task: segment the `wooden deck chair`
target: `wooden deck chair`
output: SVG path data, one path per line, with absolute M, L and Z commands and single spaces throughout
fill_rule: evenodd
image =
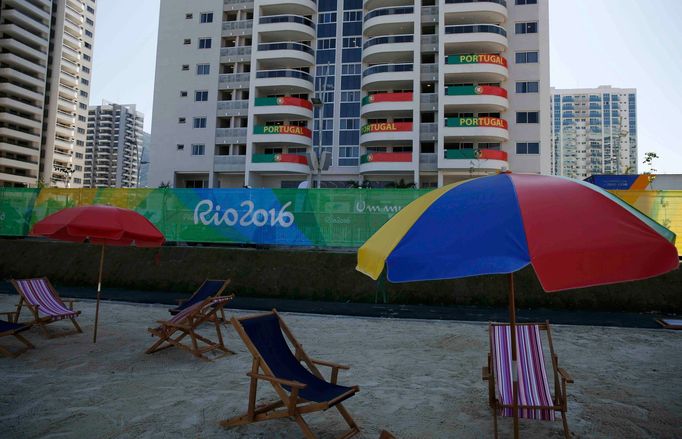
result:
M 20 300 L 17 306 L 16 317 L 17 322 L 21 311 L 24 305 L 30 310 L 33 315 L 33 320 L 29 323 L 40 326 L 46 337 L 51 338 L 79 333 L 83 332 L 75 319 L 82 312 L 73 310 L 73 300 L 62 300 L 57 292 L 47 278 L 36 278 L 32 279 L 11 279 L 11 282 L 20 295 Z M 76 330 L 54 334 L 50 334 L 46 327 L 48 324 L 69 318 Z M 65 306 L 65 302 L 69 303 L 69 307 Z
M 178 300 L 178 306 L 169 309 L 170 315 L 175 315 L 187 308 L 210 297 L 217 297 L 222 295 L 231 281 L 230 279 L 224 280 L 214 280 L 206 279 L 196 291 L 192 295 L 189 299 L 182 299 Z M 225 321 L 224 310 L 221 309 L 221 317 L 223 321 Z
M 0 354 L 10 357 L 15 357 L 26 351 L 35 347 L 25 338 L 19 333 L 30 328 L 30 325 L 13 322 L 17 319 L 12 316 L 16 313 L 12 312 L 2 312 L 0 315 L 6 315 L 8 321 L 0 320 L 0 337 L 13 336 L 24 345 L 21 349 L 12 351 L 1 346 L 0 347 Z
M 544 323 L 524 324 L 516 324 L 518 387 L 518 409 L 519 418 L 542 420 L 555 420 L 555 412 L 561 413 L 565 438 L 571 438 L 566 417 L 567 407 L 566 384 L 574 382 L 569 374 L 558 366 L 558 359 L 553 348 L 549 322 Z M 490 323 L 489 328 L 491 351 L 488 356 L 488 366 L 483 368 L 483 380 L 489 381 L 489 402 L 493 412 L 495 437 L 497 437 L 497 414 L 507 417 L 513 416 L 513 391 L 510 325 L 505 323 Z M 554 397 L 552 397 L 546 371 L 546 363 L 541 340 L 540 331 L 546 331 L 554 381 Z
M 234 353 L 225 347 L 220 329 L 220 321 L 217 315 L 228 301 L 233 299 L 234 295 L 218 297 L 209 297 L 184 309 L 170 319 L 157 321 L 161 326 L 147 329 L 151 334 L 160 338 L 145 353 L 150 354 L 174 346 L 187 351 L 206 362 L 211 360 L 203 354 L 216 349 L 225 353 L 219 357 Z M 202 324 L 209 321 L 214 322 L 218 341 L 215 342 L 197 333 L 197 328 Z M 182 340 L 186 337 L 190 337 L 191 345 L 183 344 Z
M 296 421 L 306 438 L 316 437 L 304 420 L 303 415 L 335 407 L 344 419 L 350 428 L 341 438 L 349 438 L 359 433 L 359 429 L 350 415 L 341 403 L 359 391 L 358 386 L 348 387 L 337 385 L 338 371 L 350 367 L 313 359 L 307 355 L 277 312 L 274 310 L 268 313 L 240 318 L 232 318 L 231 322 L 253 356 L 252 369 L 247 375 L 251 378 L 247 411 L 244 415 L 221 421 L 221 426 L 230 427 L 274 419 L 290 418 Z M 269 382 L 279 397 L 277 401 L 256 407 L 258 380 Z M 331 378 L 329 382 L 325 380 L 315 365 L 323 365 L 331 368 Z M 286 339 L 294 346 L 293 354 Z

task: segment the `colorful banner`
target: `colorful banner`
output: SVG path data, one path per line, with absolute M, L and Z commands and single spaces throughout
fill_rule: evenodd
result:
M 468 159 L 483 159 L 507 161 L 509 157 L 505 151 L 486 149 L 446 149 L 446 159 L 453 159 L 457 160 Z
M 449 96 L 472 95 L 491 95 L 498 96 L 506 98 L 508 95 L 507 90 L 503 88 L 495 86 L 480 85 L 478 86 L 446 86 L 446 94 Z
M 508 66 L 507 61 L 504 57 L 496 54 L 462 54 L 460 55 L 450 55 L 446 57 L 446 64 L 493 64 L 500 65 L 506 67 Z
M 413 92 L 406 92 L 404 93 L 378 93 L 366 96 L 362 100 L 362 105 L 366 105 L 371 103 L 390 102 L 409 102 L 413 101 Z
M 290 125 L 255 125 L 253 134 L 279 134 L 298 135 L 307 137 L 311 138 L 312 134 L 311 130 L 305 127 Z
M 279 154 L 253 154 L 252 159 L 252 163 L 276 163 L 280 162 L 291 163 L 296 163 L 305 165 L 309 164 L 306 155 L 294 154 L 289 154 L 281 153 Z
M 307 100 L 299 98 L 291 97 L 275 97 L 269 98 L 255 98 L 255 106 L 276 106 L 285 105 L 301 107 L 306 108 L 312 110 L 313 106 L 311 102 Z
M 413 122 L 383 122 L 381 123 L 374 123 L 362 126 L 361 129 L 361 134 L 365 134 L 377 132 L 399 132 L 412 131 L 413 127 Z
M 382 152 L 375 152 L 367 154 L 361 156 L 361 164 L 367 163 L 378 162 L 412 162 L 412 152 L 402 152 L 398 153 Z
M 508 124 L 506 120 L 500 118 L 488 117 L 468 117 L 464 118 L 446 118 L 446 127 L 488 127 L 497 128 L 508 129 Z

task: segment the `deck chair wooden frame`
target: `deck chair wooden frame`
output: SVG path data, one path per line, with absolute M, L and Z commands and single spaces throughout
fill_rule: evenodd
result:
M 181 311 L 180 307 L 187 302 L 191 301 L 201 292 L 203 287 L 209 282 L 222 282 L 222 286 L 214 293 L 209 296 L 204 297 L 206 298 L 211 297 L 221 297 L 225 291 L 227 287 L 231 282 L 231 279 L 221 280 L 223 279 L 205 279 L 202 283 L 194 292 L 189 298 L 185 299 L 177 299 L 177 306 L 168 310 L 171 315 L 175 315 Z M 223 322 L 225 322 L 224 310 L 222 308 L 220 311 L 220 316 Z
M 550 325 L 547 321 L 543 323 L 530 323 L 516 324 L 517 327 L 524 326 L 537 326 L 540 332 L 545 331 L 547 338 L 547 345 L 550 353 L 551 361 L 551 370 L 553 371 L 554 391 L 552 398 L 552 405 L 543 406 L 517 405 L 517 409 L 536 409 L 553 410 L 561 414 L 565 439 L 570 439 L 570 433 L 566 417 L 567 411 L 567 401 L 566 384 L 574 382 L 570 375 L 562 368 L 558 364 L 558 358 L 553 347 Z M 498 400 L 495 379 L 494 363 L 492 357 L 492 351 L 493 347 L 491 343 L 491 352 L 488 353 L 488 365 L 482 368 L 482 379 L 489 382 L 489 404 L 493 412 L 494 432 L 495 439 L 498 437 L 497 418 L 498 414 L 504 409 L 510 409 L 514 406 L 511 404 L 503 404 Z M 509 326 L 509 323 L 489 323 L 489 333 L 492 341 L 492 334 L 493 326 Z
M 217 314 L 222 312 L 225 304 L 234 298 L 234 295 L 217 297 L 209 297 L 198 303 L 184 310 L 169 320 L 158 320 L 159 327 L 147 329 L 151 334 L 160 338 L 151 347 L 146 350 L 147 355 L 167 348 L 174 347 L 180 348 L 205 361 L 212 360 L 203 354 L 216 350 L 223 352 L 218 358 L 235 353 L 226 348 L 220 328 L 220 320 Z M 209 339 L 197 333 L 197 328 L 205 322 L 213 322 L 216 330 L 217 342 Z M 190 345 L 181 343 L 187 336 L 190 340 Z
M 21 311 L 24 306 L 29 309 L 32 314 L 33 319 L 29 324 L 39 326 L 47 338 L 61 337 L 78 333 L 83 333 L 75 318 L 80 315 L 82 311 L 74 311 L 73 309 L 75 300 L 69 299 L 62 299 L 57 291 L 46 276 L 41 278 L 27 279 L 12 279 L 10 280 L 14 287 L 20 295 L 20 300 L 17 305 L 15 322 L 18 322 Z M 40 316 L 41 309 L 39 304 L 31 302 L 19 284 L 22 281 L 42 281 L 54 301 L 61 307 L 72 311 L 69 314 Z M 47 330 L 47 325 L 64 319 L 69 319 L 74 326 L 74 330 L 65 332 L 53 333 Z M 68 308 L 65 304 L 68 303 Z
M 313 359 L 306 354 L 302 347 L 276 310 L 270 312 L 238 318 L 232 317 L 231 322 L 252 355 L 253 359 L 251 371 L 246 374 L 251 378 L 250 383 L 248 405 L 246 414 L 219 422 L 222 427 L 233 427 L 258 422 L 276 419 L 290 418 L 298 424 L 307 439 L 317 438 L 301 415 L 326 410 L 334 406 L 348 425 L 350 429 L 338 438 L 341 439 L 349 438 L 359 433 L 359 428 L 342 403 L 359 391 L 359 386 L 353 386 L 346 392 L 331 400 L 321 402 L 309 401 L 299 396 L 299 392 L 306 387 L 305 383 L 278 378 L 263 358 L 242 325 L 243 321 L 270 315 L 276 316 L 286 340 L 292 344 L 295 351 L 294 356 L 299 362 L 303 362 L 310 372 L 323 381 L 325 379 L 318 369 L 317 365 L 331 367 L 329 383 L 336 384 L 339 370 L 347 370 L 351 367 L 330 362 Z M 269 382 L 277 393 L 279 400 L 256 407 L 258 380 Z M 290 387 L 291 391 L 287 391 L 284 386 Z
M 12 336 L 22 343 L 23 347 L 17 350 L 10 351 L 9 349 L 0 346 L 0 354 L 9 357 L 13 358 L 30 349 L 36 348 L 29 341 L 20 334 L 20 332 L 30 329 L 31 324 L 27 324 L 20 327 L 8 329 L 0 332 L 0 338 L 7 336 Z M 15 323 L 16 317 L 14 318 L 15 312 L 0 312 L 0 315 L 7 315 L 7 322 L 13 325 L 19 325 Z

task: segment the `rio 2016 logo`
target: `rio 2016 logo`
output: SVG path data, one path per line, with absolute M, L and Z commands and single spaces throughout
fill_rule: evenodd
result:
M 202 200 L 196 206 L 194 210 L 194 224 L 198 224 L 218 226 L 224 225 L 229 226 L 233 226 L 237 225 L 244 227 L 252 226 L 263 227 L 267 225 L 274 227 L 278 226 L 286 228 L 290 227 L 295 221 L 294 215 L 286 210 L 292 203 L 288 202 L 281 207 L 278 211 L 274 208 L 268 210 L 262 209 L 255 209 L 254 201 L 248 200 L 243 201 L 239 206 L 247 210 L 241 212 L 233 208 L 222 209 L 221 205 L 214 205 L 213 201 L 209 200 Z

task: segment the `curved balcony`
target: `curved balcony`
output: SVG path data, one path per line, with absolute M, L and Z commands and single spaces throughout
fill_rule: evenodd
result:
M 257 48 L 256 59 L 258 60 L 259 66 L 265 69 L 274 69 L 298 67 L 305 65 L 312 66 L 315 62 L 314 51 L 310 46 L 296 42 L 279 42 L 275 43 L 264 43 L 258 44 Z
M 387 7 L 371 10 L 365 14 L 363 25 L 363 35 L 370 38 L 378 35 L 397 34 L 404 34 L 413 33 L 414 25 L 416 18 L 414 11 L 414 6 L 394 6 L 392 7 Z
M 507 95 L 507 91 L 503 88 L 495 86 L 447 86 L 444 98 L 445 111 L 487 112 L 503 112 L 507 110 L 509 106 Z
M 473 169 L 475 174 L 475 170 L 486 171 L 501 171 L 508 170 L 509 166 L 507 153 L 499 150 L 483 149 L 462 149 L 458 150 L 450 149 L 445 151 L 444 159 L 439 161 L 439 168 L 451 170 L 461 170 L 468 173 Z
M 363 46 L 363 61 L 370 64 L 386 63 L 391 62 L 412 62 L 414 57 L 415 47 L 413 43 L 414 39 L 414 35 L 390 35 L 388 36 L 382 36 L 373 38 L 366 41 Z
M 282 115 L 282 114 L 299 116 L 312 119 L 313 115 L 313 106 L 311 102 L 307 100 L 293 97 L 275 97 L 271 98 L 266 97 L 262 98 L 256 98 L 254 104 L 253 113 L 256 115 Z
M 312 75 L 302 71 L 291 69 L 279 69 L 275 70 L 263 70 L 256 72 L 255 86 L 264 94 L 289 94 L 310 93 L 314 92 L 314 81 Z
M 508 124 L 506 120 L 500 118 L 490 117 L 468 117 L 462 118 L 457 117 L 453 118 L 447 118 L 445 123 L 444 134 L 444 138 L 456 138 L 460 140 L 475 140 L 479 142 L 492 143 L 505 142 L 509 140 Z
M 259 22 L 258 32 L 263 40 L 277 41 L 296 40 L 294 41 L 315 40 L 315 23 L 311 20 L 303 16 L 297 15 L 271 15 L 260 17 Z
M 309 174 L 310 170 L 307 157 L 304 155 L 280 153 L 282 154 L 253 154 L 251 158 L 251 162 L 249 167 L 251 171 L 263 173 L 280 174 L 284 173 Z
M 413 122 L 385 122 L 381 123 L 374 123 L 365 125 L 361 127 L 360 144 L 385 144 L 389 143 L 394 144 L 397 142 L 411 142 L 413 138 Z
M 508 44 L 506 30 L 501 26 L 486 24 L 475 24 L 471 25 L 457 25 L 445 26 L 445 33 L 444 38 L 445 50 L 447 54 L 489 53 L 497 53 L 506 51 Z
M 446 25 L 454 24 L 477 23 L 504 23 L 507 19 L 508 14 L 506 0 L 445 0 L 444 13 Z
M 394 117 L 411 117 L 414 108 L 413 99 L 413 92 L 406 92 L 404 93 L 378 93 L 367 96 L 362 99 L 361 116 L 369 117 L 389 114 Z
M 412 89 L 414 75 L 412 62 L 404 64 L 380 64 L 369 67 L 364 70 L 362 76 L 362 88 L 372 88 L 373 90 Z
M 261 7 L 262 15 L 281 15 L 285 14 L 308 15 L 313 15 L 317 13 L 317 7 L 315 1 L 309 0 L 260 0 L 259 5 Z
M 414 172 L 413 152 L 374 152 L 360 156 L 360 173 L 381 173 Z
M 312 134 L 311 130 L 305 127 L 290 125 L 254 125 L 253 134 L 251 138 L 252 143 L 266 143 L 270 144 L 277 143 L 298 144 L 296 145 L 312 146 Z
M 508 79 L 508 69 L 507 60 L 502 56 L 495 54 L 463 54 L 447 56 L 445 64 L 443 68 L 446 82 L 502 82 Z

